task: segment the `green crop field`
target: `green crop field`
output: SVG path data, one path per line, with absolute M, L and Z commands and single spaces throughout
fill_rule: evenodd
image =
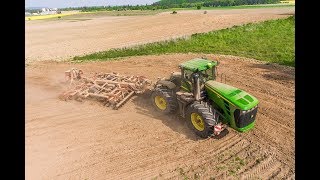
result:
M 232 55 L 253 58 L 259 60 L 291 66 L 295 66 L 295 21 L 294 16 L 285 19 L 271 20 L 255 24 L 252 23 L 245 25 L 204 33 L 193 34 L 190 38 L 183 38 L 157 42 L 125 48 L 113 49 L 101 52 L 90 54 L 83 56 L 75 56 L 72 61 L 76 61 L 109 60 L 113 58 L 133 56 L 150 55 L 157 55 L 171 53 L 186 53 L 191 52 L 195 53 L 220 54 Z

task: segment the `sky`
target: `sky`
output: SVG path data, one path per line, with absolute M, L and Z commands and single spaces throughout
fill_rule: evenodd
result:
M 158 0 L 25 0 L 25 7 L 41 7 L 56 8 L 73 7 L 92 6 L 98 6 L 127 5 L 135 5 L 139 4 L 140 5 L 151 4 L 154 2 L 160 1 Z

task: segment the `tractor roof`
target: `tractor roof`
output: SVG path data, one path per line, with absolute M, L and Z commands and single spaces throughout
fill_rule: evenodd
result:
M 180 64 L 179 67 L 188 70 L 193 71 L 193 72 L 206 70 L 212 68 L 212 67 L 217 65 L 217 62 L 215 61 L 204 59 L 199 58 L 195 58 Z

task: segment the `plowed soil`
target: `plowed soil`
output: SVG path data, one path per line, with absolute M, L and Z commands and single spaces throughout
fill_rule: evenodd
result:
M 188 36 L 192 34 L 211 31 L 248 23 L 259 22 L 272 19 L 285 18 L 294 13 L 294 7 L 285 7 L 281 8 L 238 9 L 234 10 L 207 10 L 208 14 L 203 14 L 204 10 L 194 11 L 178 11 L 178 14 L 171 14 L 167 12 L 151 16 L 103 16 L 105 17 L 91 15 L 87 17 L 77 16 L 72 19 L 64 17 L 58 20 L 46 20 L 26 21 L 26 43 L 25 41 L 26 62 L 46 60 L 64 60 L 77 55 L 81 55 L 114 48 L 124 47 L 180 37 Z
M 295 143 L 294 103 L 295 99 L 294 88 L 295 73 L 294 68 L 271 64 L 267 64 L 249 59 L 230 56 L 205 55 L 209 58 L 219 60 L 218 72 L 227 75 L 226 83 L 242 89 L 257 97 L 260 101 L 255 128 L 247 133 L 239 133 L 228 127 L 228 134 L 219 138 L 201 139 L 194 135 L 192 131 L 188 129 L 186 122 L 177 115 L 163 115 L 156 112 L 152 106 L 149 93 L 134 97 L 118 110 L 113 110 L 94 101 L 60 101 L 57 96 L 67 87 L 64 81 L 64 71 L 73 67 L 81 69 L 86 73 L 93 72 L 116 72 L 129 75 L 143 75 L 155 81 L 157 77 L 169 76 L 172 71 L 178 71 L 177 64 L 189 59 L 203 56 L 203 54 L 174 54 L 172 55 L 133 57 L 110 62 L 92 62 L 77 64 L 63 62 L 43 61 L 26 66 L 26 178 L 34 180 L 41 179 L 182 179 L 186 178 L 195 179 L 223 179 L 227 178 L 234 179 L 294 179 Z

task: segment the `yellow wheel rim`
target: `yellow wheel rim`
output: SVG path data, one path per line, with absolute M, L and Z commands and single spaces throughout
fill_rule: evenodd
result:
M 165 99 L 160 96 L 156 96 L 154 100 L 155 100 L 155 103 L 158 108 L 162 110 L 165 110 L 167 108 L 167 104 Z
M 191 121 L 194 127 L 199 131 L 203 131 L 205 127 L 204 122 L 202 118 L 199 114 L 195 113 L 192 113 L 191 116 Z

